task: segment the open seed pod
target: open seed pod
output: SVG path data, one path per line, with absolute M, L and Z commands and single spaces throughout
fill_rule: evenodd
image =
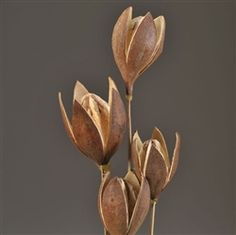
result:
M 126 128 L 126 112 L 122 100 L 114 82 L 110 77 L 109 80 L 109 98 L 108 103 L 95 94 L 91 93 L 78 81 L 76 82 L 74 90 L 73 107 L 71 122 L 66 113 L 61 97 L 61 93 L 59 93 L 59 102 L 62 116 L 65 127 L 69 136 L 78 149 L 91 159 L 96 162 L 97 165 L 103 165 L 108 163 L 111 157 L 116 150 L 122 139 Z
M 140 182 L 133 172 L 129 171 L 127 175 L 123 179 L 117 177 L 111 178 L 109 173 L 107 173 L 102 182 L 100 187 L 98 199 L 98 206 L 102 220 L 104 226 L 108 232 L 112 235 L 134 235 L 138 230 L 142 224 L 148 212 L 150 205 L 150 190 L 149 185 L 146 179 L 142 177 Z
M 163 16 L 160 16 L 154 19 L 149 11 L 145 16 L 141 16 L 132 18 L 132 7 L 127 7 L 129 8 L 125 9 L 118 19 L 114 27 L 112 37 L 112 47 L 115 61 L 120 71 L 126 86 L 128 94 L 132 94 L 133 85 L 138 76 L 142 73 L 159 57 L 163 50 L 165 34 L 165 20 Z
M 152 139 L 148 140 L 143 143 L 140 138 L 137 132 L 134 134 L 132 144 L 132 162 L 135 172 L 139 179 L 141 179 L 142 175 L 145 176 L 149 183 L 151 192 L 151 199 L 157 199 L 162 191 L 172 179 L 176 171 L 179 160 L 180 144 L 180 135 L 176 132 L 176 141 L 172 159 L 171 164 L 170 161 L 167 146 L 163 135 L 159 129 L 155 128 L 152 135 Z

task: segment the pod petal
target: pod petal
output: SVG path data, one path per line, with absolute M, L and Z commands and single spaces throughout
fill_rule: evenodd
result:
M 131 157 L 132 165 L 137 176 L 140 181 L 141 179 L 141 164 L 140 153 L 142 149 L 143 145 L 137 131 L 136 131 L 133 137 L 133 138 L 131 146 Z
M 150 190 L 149 185 L 147 181 L 143 176 L 142 179 L 140 189 L 138 196 L 133 212 L 132 216 L 130 221 L 129 228 L 127 235 L 135 235 L 138 230 L 142 224 L 149 210 L 150 204 Z
M 106 228 L 105 218 L 104 220 L 104 218 L 102 208 L 102 200 L 104 188 L 106 187 L 111 177 L 111 176 L 110 172 L 107 172 L 103 178 L 101 184 L 99 188 L 98 199 L 98 210 L 103 223 Z
M 123 78 L 126 83 L 128 82 L 127 70 L 126 68 L 125 57 L 125 53 L 126 41 L 129 25 L 131 21 L 132 15 L 132 7 L 127 7 L 129 8 L 125 9 L 118 19 L 114 27 L 112 35 L 112 48 L 115 61 L 121 73 Z
M 163 16 L 160 16 L 154 19 L 154 23 L 156 27 L 157 35 L 157 40 L 156 44 L 155 49 L 152 56 L 151 55 L 151 59 L 147 66 L 139 73 L 142 74 L 145 70 L 150 67 L 152 63 L 154 63 L 156 59 L 160 56 L 163 51 L 165 38 L 165 30 L 166 26 L 165 19 Z
M 58 94 L 58 98 L 61 112 L 62 117 L 65 128 L 68 135 L 74 144 L 77 146 L 76 138 L 75 138 L 72 127 L 65 110 L 61 95 L 60 91 Z
M 180 137 L 179 133 L 176 133 L 176 141 L 174 150 L 172 159 L 170 171 L 169 170 L 168 182 L 170 182 L 175 174 L 176 172 L 179 161 L 180 149 L 181 140 Z
M 159 57 L 162 52 L 164 47 L 165 35 L 166 24 L 165 19 L 163 16 L 160 16 L 155 19 L 154 20 L 154 21 L 156 27 L 158 40 L 157 38 L 157 44 L 155 49 L 154 56 L 150 64 L 151 64 Z
M 128 203 L 127 194 L 124 181 L 118 177 L 114 177 L 116 178 L 111 179 L 105 188 L 102 195 L 102 200 L 101 204 L 102 208 L 103 216 L 108 232 L 113 235 L 122 235 L 126 234 L 128 227 L 129 216 L 128 209 Z
M 73 132 L 76 139 L 76 141 L 80 150 L 87 156 L 93 160 L 99 165 L 102 165 L 104 161 L 104 156 L 102 140 L 99 132 L 96 126 L 91 118 L 84 108 L 83 109 L 82 105 L 75 100 L 74 103 L 73 107 L 72 124 Z
M 109 118 L 109 114 L 110 110 L 107 102 L 106 102 L 98 96 L 94 94 L 90 93 L 88 93 L 88 94 L 84 96 L 80 103 L 90 117 L 97 128 L 101 137 L 104 153 L 106 150 L 105 151 L 106 146 L 105 145 L 107 141 L 108 135 Z
M 164 157 L 162 155 L 155 146 L 155 145 L 152 144 L 150 150 L 148 155 L 147 153 L 144 169 L 145 175 L 149 183 L 151 192 L 151 198 L 153 199 L 157 199 L 164 186 L 165 186 L 166 180 L 168 176 L 168 169 L 166 165 Z
M 139 180 L 135 174 L 134 172 L 129 170 L 124 178 L 125 182 L 127 182 L 131 185 L 132 185 L 133 188 L 135 192 L 135 194 L 138 194 L 140 188 L 140 184 L 141 180 L 140 182 Z
M 128 204 L 129 218 L 131 218 L 135 205 L 137 198 L 137 194 L 136 194 L 134 189 L 132 185 L 129 182 L 125 181 L 126 185 L 127 193 Z
M 85 88 L 83 84 L 78 81 L 77 80 L 74 87 L 73 100 L 73 104 L 75 100 L 79 103 L 81 103 L 82 98 L 89 93 L 87 89 Z
M 164 157 L 166 164 L 169 170 L 170 166 L 170 163 L 168 151 L 164 136 L 163 135 L 161 131 L 156 127 L 155 127 L 152 134 L 152 139 L 153 139 L 157 140 L 160 144 L 162 148 L 164 151 Z
M 150 13 L 147 13 L 142 19 L 139 23 L 139 24 L 130 41 L 130 44 L 127 51 L 127 62 L 128 70 L 130 71 L 134 71 L 135 75 L 132 79 L 129 80 L 130 84 L 133 84 L 139 73 L 141 71 L 145 68 L 150 61 L 150 58 L 154 52 L 157 40 L 156 28 L 152 17 Z
M 123 138 L 125 132 L 126 126 L 126 114 L 124 105 L 119 93 L 114 82 L 110 77 L 109 79 L 109 99 L 110 115 L 109 120 L 108 135 L 106 147 L 106 161 L 107 163 L 114 152 L 115 152 Z

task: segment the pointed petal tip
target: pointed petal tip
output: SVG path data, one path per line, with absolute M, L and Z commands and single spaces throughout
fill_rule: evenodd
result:
M 127 11 L 132 14 L 133 8 L 134 7 L 130 6 L 128 7 L 123 11 Z
M 165 17 L 162 15 L 161 15 L 157 17 L 153 20 L 157 21 L 161 21 L 165 22 Z
M 85 94 L 89 93 L 87 89 L 85 87 L 81 82 L 77 80 L 75 83 L 74 87 L 73 100 L 75 100 L 79 103 L 80 103 L 82 98 Z
M 180 135 L 179 132 L 175 132 L 176 139 L 179 139 L 180 141 L 181 137 Z
M 62 99 L 62 93 L 60 92 L 58 92 L 58 99 L 61 111 L 62 110 L 64 109 L 64 105 Z
M 163 21 L 165 24 L 166 20 L 165 22 L 165 18 L 162 14 L 160 17 L 161 21 Z
M 181 143 L 181 135 L 177 132 L 175 132 L 176 140 L 175 148 L 177 152 L 178 150 L 179 152 L 179 150 Z
M 113 89 L 118 90 L 114 81 L 111 77 L 111 76 L 108 77 L 109 89 Z
M 164 139 L 164 136 L 162 132 L 158 127 L 154 127 L 152 134 L 152 138 L 157 139 L 159 141 L 160 141 L 158 137 L 161 136 L 162 139 Z
M 108 76 L 108 80 L 109 84 L 111 83 L 115 83 L 114 82 L 111 76 Z
M 64 105 L 62 99 L 62 93 L 60 92 L 58 92 L 58 98 L 59 104 L 61 111 L 65 111 Z
M 180 136 L 179 132 L 175 132 L 176 143 L 176 147 L 177 145 L 179 147 L 181 143 L 181 134 Z
M 151 12 L 148 11 L 145 15 L 144 18 L 148 17 L 149 18 L 153 19 L 153 17 L 151 13 Z
M 58 96 L 59 102 L 61 99 L 61 97 L 62 95 L 60 91 L 58 92 Z
M 161 132 L 160 127 L 159 129 L 156 125 L 155 129 L 159 131 L 160 132 Z
M 78 80 L 76 80 L 74 87 L 75 88 L 82 86 L 84 85 Z
M 143 144 L 142 139 L 141 139 L 138 131 L 136 129 L 136 131 L 133 136 L 133 141 L 136 141 L 137 145 L 141 147 Z
M 162 16 L 158 16 L 158 17 L 154 19 L 154 22 L 157 28 L 161 28 L 158 30 L 162 30 L 162 35 L 165 30 L 166 23 L 165 18 L 165 17 L 161 15 Z
M 157 127 L 155 126 L 153 130 L 154 131 L 156 131 L 161 132 L 161 130 Z
M 139 134 L 137 130 L 136 130 L 133 136 L 133 140 L 137 138 L 138 136 L 139 138 Z
M 123 11 L 120 16 L 118 20 L 118 21 L 124 17 L 127 17 L 128 20 L 131 20 L 132 18 L 133 7 L 131 6 L 128 7 L 124 10 Z

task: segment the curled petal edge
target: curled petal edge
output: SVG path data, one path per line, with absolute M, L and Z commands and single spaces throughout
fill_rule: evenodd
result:
M 130 222 L 127 235 L 132 235 L 136 234 L 137 231 L 143 222 L 149 210 L 150 204 L 150 190 L 149 185 L 145 177 L 142 177 L 142 179 L 139 193 L 137 199 Z
M 166 183 L 164 187 L 164 189 L 167 185 L 173 178 L 176 172 L 178 166 L 180 153 L 181 138 L 178 132 L 176 132 L 176 139 L 175 148 L 174 148 L 172 160 L 171 165 L 169 172 L 169 173 Z
M 111 177 L 111 173 L 109 172 L 107 172 L 103 177 L 101 184 L 99 188 L 98 199 L 98 207 L 100 216 L 104 225 L 106 230 L 107 230 L 107 228 L 103 214 L 102 207 L 102 196 L 104 188 L 105 188 L 109 181 Z
M 58 94 L 58 98 L 61 112 L 62 117 L 65 128 L 68 135 L 74 144 L 77 146 L 76 138 L 75 137 L 73 132 L 71 123 L 70 122 L 66 112 L 65 109 L 62 99 L 62 95 L 60 91 Z
M 161 145 L 161 146 L 164 151 L 164 156 L 165 154 L 164 158 L 167 165 L 168 169 L 170 168 L 170 163 L 168 150 L 165 139 L 161 131 L 156 127 L 155 127 L 152 134 L 152 139 L 154 139 L 158 141 Z

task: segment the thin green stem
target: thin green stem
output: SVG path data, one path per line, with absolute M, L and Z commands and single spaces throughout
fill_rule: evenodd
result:
M 132 95 L 126 95 L 127 103 L 127 109 L 128 125 L 129 138 L 128 141 L 128 171 L 131 170 L 131 152 L 132 136 L 132 122 L 131 111 Z

